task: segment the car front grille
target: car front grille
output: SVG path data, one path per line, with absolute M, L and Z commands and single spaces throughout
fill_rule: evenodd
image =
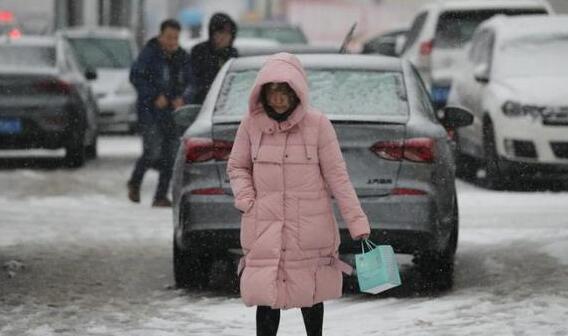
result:
M 568 159 L 568 142 L 552 142 L 550 143 L 553 153 L 554 151 L 554 154 L 557 158 Z
M 514 140 L 513 143 L 514 148 L 515 156 L 519 157 L 528 158 L 537 158 L 537 154 L 535 144 L 531 141 L 526 141 Z

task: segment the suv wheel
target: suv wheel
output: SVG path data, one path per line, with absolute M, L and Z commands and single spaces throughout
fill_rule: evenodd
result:
M 87 159 L 96 159 L 98 155 L 97 144 L 97 136 L 95 136 L 92 144 L 86 147 L 86 155 Z
M 65 161 L 67 166 L 73 168 L 77 168 L 83 166 L 86 160 L 87 156 L 83 135 L 75 133 L 72 135 L 70 143 L 65 147 L 66 153 L 65 157 Z
M 200 254 L 198 249 L 182 249 L 177 243 L 174 236 L 173 243 L 173 269 L 176 288 L 203 288 L 207 286 L 209 273 L 208 271 L 210 266 L 207 257 Z

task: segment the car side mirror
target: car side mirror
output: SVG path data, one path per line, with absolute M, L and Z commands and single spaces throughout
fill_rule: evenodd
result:
M 201 109 L 202 105 L 193 104 L 189 104 L 181 107 L 174 111 L 174 121 L 179 135 L 182 135 L 185 131 L 195 120 Z
M 476 81 L 480 83 L 485 84 L 489 82 L 489 68 L 487 64 L 478 64 L 474 69 L 474 77 Z
M 446 106 L 438 112 L 438 118 L 440 122 L 446 129 L 451 130 L 471 125 L 474 119 L 472 113 L 462 108 L 458 107 L 450 106 Z
M 84 74 L 86 79 L 90 81 L 96 80 L 98 77 L 97 71 L 94 69 L 90 68 L 86 70 Z

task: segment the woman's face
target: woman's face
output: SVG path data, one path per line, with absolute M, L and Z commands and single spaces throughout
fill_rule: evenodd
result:
M 266 92 L 268 105 L 276 112 L 280 114 L 287 112 L 290 108 L 293 102 L 294 94 L 292 90 L 287 84 L 283 83 L 269 83 L 268 87 Z

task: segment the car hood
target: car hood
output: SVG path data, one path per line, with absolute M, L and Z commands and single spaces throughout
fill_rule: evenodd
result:
M 568 105 L 568 96 L 566 93 L 566 87 L 568 87 L 568 76 L 561 77 L 545 76 L 517 77 L 495 80 L 495 84 L 505 91 L 508 97 L 516 99 L 523 103 L 556 106 L 562 105 L 563 106 Z
M 105 93 L 106 94 L 116 91 L 123 83 L 128 81 L 129 73 L 129 69 L 112 69 L 98 68 L 97 71 L 97 79 L 92 82 L 92 87 L 95 94 Z

